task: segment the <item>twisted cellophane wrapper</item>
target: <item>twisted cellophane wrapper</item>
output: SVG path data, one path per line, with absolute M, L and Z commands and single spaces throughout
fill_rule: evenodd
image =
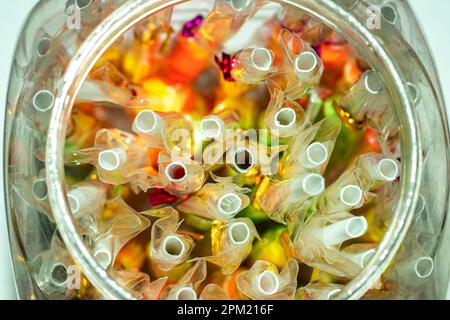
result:
M 264 0 L 250 0 L 244 8 L 237 8 L 233 4 L 236 0 L 216 0 L 214 8 L 204 20 L 197 34 L 203 39 L 207 41 L 208 45 L 211 49 L 219 49 L 222 45 L 224 43 L 243 26 L 246 21 L 253 16 L 262 5 L 267 2 Z
M 269 129 L 272 134 L 281 138 L 285 138 L 292 137 L 309 125 L 309 121 L 306 116 L 303 108 L 299 104 L 294 101 L 290 100 L 286 100 L 283 91 L 277 88 L 272 91 L 271 95 L 271 99 L 266 111 L 265 118 L 265 126 Z M 289 126 L 285 126 L 282 124 L 278 124 L 276 118 L 281 109 L 286 109 L 294 111 L 295 115 L 295 122 Z
M 227 138 L 227 134 L 232 135 L 235 130 L 239 128 L 240 114 L 233 110 L 222 110 L 217 112 L 203 118 L 201 122 L 214 121 L 218 127 L 219 134 L 211 140 L 222 142 L 223 145 Z M 203 135 L 203 140 L 205 135 L 202 131 Z M 196 145 L 194 148 L 198 146 Z M 200 149 L 203 150 L 203 148 Z
M 232 183 L 207 183 L 199 191 L 177 206 L 177 209 L 185 213 L 196 215 L 209 220 L 228 221 L 234 218 L 235 215 L 250 205 L 250 198 L 245 194 L 250 192 L 251 190 L 246 188 L 242 188 Z M 221 204 L 220 201 L 226 196 L 230 194 L 240 199 L 240 204 L 238 208 L 234 208 L 230 214 L 227 213 L 220 209 Z
M 304 263 L 313 268 L 317 268 L 323 271 L 334 275 L 340 277 L 354 278 L 362 269 L 347 253 L 341 251 L 339 245 L 331 246 L 327 247 L 324 243 L 322 228 L 333 223 L 348 219 L 355 217 L 347 212 L 342 212 L 323 216 L 315 216 L 308 219 L 300 219 L 298 229 L 293 238 L 293 246 L 294 256 L 299 262 Z
M 215 141 L 206 147 L 203 155 L 204 163 L 204 169 L 209 170 L 216 164 L 225 163 L 230 172 L 230 176 L 225 177 L 221 177 L 211 172 L 211 175 L 216 182 L 227 183 L 233 183 L 240 186 L 253 183 L 258 179 L 260 175 L 275 175 L 278 169 L 280 153 L 285 150 L 285 146 L 277 145 L 269 147 L 254 140 L 253 137 L 246 137 L 244 132 L 239 131 L 227 134 L 226 141 Z M 251 154 L 251 159 L 245 159 L 245 157 L 237 156 L 238 152 L 242 152 L 242 149 Z M 240 170 L 235 166 L 243 165 L 247 166 L 247 170 Z M 251 166 L 246 160 L 252 161 Z
M 345 110 L 348 111 L 357 122 L 361 123 L 369 119 L 373 120 L 378 119 L 384 113 L 393 113 L 388 110 L 389 106 L 389 101 L 379 74 L 375 71 L 371 70 L 367 70 L 361 77 L 359 81 L 355 84 L 341 100 L 340 103 Z M 369 89 L 371 85 L 373 88 Z
M 201 259 L 196 262 L 192 268 L 188 270 L 185 274 L 176 284 L 168 286 L 164 294 L 163 299 L 166 300 L 181 300 L 182 298 L 179 294 L 180 290 L 187 289 L 192 290 L 196 294 L 191 298 L 202 300 L 228 300 L 228 297 L 224 291 L 218 285 L 214 284 L 210 284 L 206 285 L 198 297 L 197 294 L 203 281 L 206 279 L 207 273 L 206 261 L 203 259 Z
M 396 288 L 395 296 L 401 298 L 402 296 L 409 297 L 412 290 L 416 292 L 417 296 L 426 289 L 427 282 L 436 270 L 436 262 L 432 252 L 436 249 L 428 244 L 432 243 L 431 239 L 435 240 L 439 236 L 436 234 L 428 234 L 420 233 L 413 237 L 407 239 L 404 244 L 395 260 L 387 270 L 383 276 L 384 282 L 394 284 Z M 420 266 L 419 261 L 423 259 L 428 260 L 425 264 L 426 268 Z
M 98 226 L 98 233 L 93 240 L 93 256 L 104 269 L 110 269 L 113 267 L 116 256 L 126 243 L 135 237 L 150 226 L 150 221 L 128 206 L 122 198 L 119 197 L 107 202 L 106 205 L 104 215 L 110 215 L 100 220 Z
M 88 78 L 84 83 L 76 99 L 80 102 L 87 102 L 119 108 L 129 108 L 144 107 L 149 104 L 148 100 L 144 98 L 144 94 L 140 88 L 131 84 L 119 70 L 112 64 L 106 61 L 103 65 L 91 72 Z
M 286 149 L 286 146 L 281 145 L 277 145 L 269 147 L 252 139 L 245 139 L 243 135 L 241 138 L 234 143 L 230 149 L 228 149 L 225 155 L 225 160 L 227 164 L 233 164 L 229 165 L 234 172 L 233 181 L 237 181 L 242 180 L 243 177 L 255 170 L 261 173 L 261 174 L 270 176 L 276 174 L 278 168 L 280 153 Z M 253 158 L 253 163 L 251 168 L 246 172 L 240 172 L 235 168 L 235 164 L 239 165 L 244 163 L 243 158 L 235 155 L 237 152 L 243 148 L 249 151 Z
M 336 117 L 329 116 L 324 119 L 300 132 L 297 137 L 289 142 L 284 156 L 280 161 L 280 169 L 279 173 L 282 178 L 285 179 L 296 177 L 306 172 L 323 173 L 331 156 L 338 136 L 341 128 L 341 121 Z M 316 167 L 311 167 L 305 159 L 306 157 L 306 150 L 311 144 L 316 142 L 324 145 L 327 150 L 328 154 L 327 160 L 323 164 Z
M 151 261 L 158 268 L 163 271 L 169 271 L 174 267 L 186 261 L 188 258 L 195 245 L 194 241 L 190 236 L 181 235 L 176 233 L 182 222 L 179 221 L 178 213 L 174 210 L 166 216 L 157 220 L 153 225 L 151 233 L 150 251 Z M 176 238 L 183 243 L 181 251 L 178 255 L 173 255 L 168 252 L 165 247 L 166 243 L 165 242 L 168 237 Z
M 154 176 L 150 175 L 146 169 L 148 164 L 147 154 L 143 152 L 146 148 L 141 139 L 129 133 L 116 129 L 102 129 L 97 132 L 94 148 L 81 150 L 78 154 L 80 163 L 89 163 L 96 166 L 100 181 L 107 184 L 118 185 L 130 183 L 130 186 L 136 191 L 138 187 L 145 191 L 152 187 L 158 186 L 158 181 Z M 109 171 L 104 169 L 99 164 L 99 156 L 102 151 L 117 150 L 122 151 L 126 158 L 117 169 Z
M 211 230 L 211 236 L 212 256 L 207 258 L 208 261 L 221 267 L 223 274 L 227 275 L 231 274 L 238 269 L 240 265 L 250 253 L 252 249 L 252 244 L 255 237 L 260 238 L 252 221 L 246 218 L 239 218 L 234 220 L 231 222 L 219 222 L 215 221 Z M 232 239 L 230 233 L 231 226 L 237 223 L 241 223 L 245 224 L 249 231 L 248 237 L 241 243 L 235 243 Z
M 297 35 L 286 29 L 282 29 L 279 34 L 279 40 L 280 46 L 283 50 L 283 64 L 277 77 L 269 81 L 269 87 L 274 88 L 278 87 L 282 88 L 286 98 L 293 101 L 304 97 L 310 89 L 318 85 L 322 76 L 324 69 L 322 60 L 312 48 Z M 299 72 L 296 67 L 296 60 L 302 55 L 307 53 L 313 56 L 316 63 L 315 67 L 310 70 L 303 72 Z
M 317 198 L 317 196 L 308 195 L 302 188 L 302 183 L 307 175 L 302 175 L 297 178 L 282 181 L 270 185 L 257 201 L 258 204 L 265 213 L 273 220 L 284 225 L 286 222 L 286 215 L 297 209 L 302 203 L 311 198 Z
M 364 192 L 364 189 L 360 186 L 358 178 L 354 170 L 350 170 L 343 173 L 333 184 L 329 186 L 321 196 L 318 201 L 318 208 L 321 213 L 325 215 L 338 212 L 347 211 L 355 209 L 360 208 L 366 203 L 370 201 L 373 197 L 373 195 Z M 354 186 L 359 188 L 363 191 L 362 194 L 362 199 L 358 203 L 351 205 L 344 203 L 341 198 L 341 189 L 349 186 Z
M 143 299 L 145 294 L 151 285 L 149 275 L 141 272 L 136 271 L 120 270 L 114 270 L 110 272 L 110 276 L 116 280 L 122 287 L 128 290 L 135 298 L 140 300 Z
M 188 158 L 176 158 L 170 157 L 165 153 L 160 153 L 158 161 L 159 171 L 159 180 L 162 187 L 172 194 L 177 195 L 181 195 L 193 193 L 199 190 L 204 184 L 206 177 L 205 172 L 201 165 L 195 161 Z M 172 179 L 167 175 L 168 167 L 174 164 L 183 168 L 182 171 L 183 178 L 179 179 Z
M 20 174 L 16 174 L 14 180 L 13 189 L 16 194 L 24 200 L 27 204 L 36 208 L 42 213 L 46 215 L 51 221 L 54 221 L 53 213 L 50 206 L 47 193 L 47 184 L 45 174 L 45 168 L 39 172 L 39 175 L 30 179 L 24 175 Z
M 93 181 L 91 182 L 83 182 L 72 186 L 71 185 L 67 194 L 69 205 L 80 232 L 84 235 L 93 236 L 98 233 L 98 223 L 104 208 L 107 198 L 107 188 L 102 184 Z
M 35 279 L 37 284 L 44 294 L 50 299 L 69 299 L 73 296 L 74 290 L 76 286 L 72 287 L 70 281 L 70 274 L 79 270 L 71 269 L 75 267 L 72 259 L 63 242 L 59 237 L 57 230 L 53 235 L 49 249 L 39 254 L 31 261 L 30 266 L 31 270 L 36 274 Z M 75 277 L 72 281 L 77 281 Z M 72 284 L 76 285 L 76 282 Z
M 247 84 L 256 84 L 261 83 L 270 78 L 278 69 L 274 64 L 274 60 L 275 58 L 274 54 L 271 50 L 263 48 L 247 48 L 235 55 L 235 60 L 232 71 L 232 75 L 235 80 L 242 83 Z M 260 61 L 266 65 L 263 66 L 259 66 L 255 63 L 259 63 L 254 59 L 257 59 L 256 54 L 259 52 L 256 50 L 264 50 L 266 57 L 270 60 L 266 61 Z
M 217 139 L 209 144 L 204 148 L 202 157 L 203 161 L 203 169 L 208 170 L 220 163 L 223 163 L 224 159 L 224 155 L 237 144 L 242 144 L 243 135 L 240 131 L 226 129 L 225 136 L 220 137 L 220 139 Z
M 145 132 L 140 131 L 135 120 L 132 127 L 133 131 L 137 133 L 144 141 L 145 145 L 151 148 L 160 149 L 170 152 L 181 154 L 188 153 L 191 148 L 191 143 L 190 139 L 193 129 L 191 124 L 181 113 L 165 113 L 148 110 L 143 110 L 137 117 L 144 113 L 148 113 L 152 115 L 154 124 L 153 130 L 143 133 Z
M 293 259 L 289 259 L 287 263 L 279 273 L 277 268 L 273 263 L 263 260 L 259 260 L 251 267 L 249 271 L 246 271 L 240 274 L 237 280 L 237 284 L 240 291 L 245 295 L 253 300 L 291 300 L 294 298 L 297 286 L 298 263 Z M 277 291 L 271 294 L 266 294 L 258 288 L 258 280 L 264 271 L 269 271 L 276 275 L 278 282 Z
M 123 270 L 113 270 L 110 274 L 115 280 L 132 294 L 136 299 L 141 300 L 160 300 L 168 281 L 168 277 L 163 277 L 151 282 L 148 274 L 141 272 L 137 271 Z
M 296 295 L 296 299 L 301 300 L 330 300 L 345 287 L 342 285 L 330 283 L 312 283 L 302 288 L 298 289 Z
M 400 174 L 400 163 L 393 157 L 381 154 L 373 153 L 370 153 L 359 156 L 355 164 L 355 172 L 358 177 L 359 183 L 362 187 L 365 192 L 372 191 L 379 188 L 379 187 L 394 186 L 393 182 Z M 377 170 L 378 167 L 383 160 L 393 161 L 396 165 L 398 169 L 395 178 L 389 180 L 393 181 L 387 181 L 381 177 Z

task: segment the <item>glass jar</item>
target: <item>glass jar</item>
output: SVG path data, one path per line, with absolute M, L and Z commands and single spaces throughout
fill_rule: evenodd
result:
M 19 296 L 24 299 L 43 299 L 51 297 L 52 287 L 63 285 L 67 276 L 67 267 L 63 272 L 63 278 L 58 284 L 58 265 L 64 267 L 63 261 L 74 260 L 83 272 L 83 281 L 91 282 L 104 298 L 133 299 L 133 295 L 101 268 L 91 254 L 79 233 L 70 211 L 64 179 L 64 145 L 71 112 L 76 96 L 89 72 L 108 47 L 130 28 L 156 12 L 189 1 L 177 0 L 117 0 L 111 1 L 89 0 L 41 0 L 31 13 L 19 39 L 11 74 L 6 113 L 5 181 L 7 193 L 7 211 L 14 268 Z M 407 1 L 359 0 L 280 0 L 276 3 L 300 9 L 335 30 L 354 46 L 371 67 L 379 72 L 388 91 L 393 113 L 398 121 L 399 144 L 402 157 L 401 182 L 385 231 L 375 253 L 363 270 L 336 295 L 337 299 L 382 298 L 405 298 L 441 299 L 446 296 L 449 277 L 450 255 L 446 244 L 450 243 L 450 225 L 447 220 L 449 188 L 448 129 L 442 95 L 434 63 L 418 24 Z M 59 256 L 54 258 L 52 283 L 46 278 L 42 279 L 34 260 L 52 246 L 60 246 Z M 391 285 L 380 291 L 368 290 L 375 287 L 381 276 Z M 56 225 L 62 241 L 52 239 Z M 431 270 L 430 274 L 417 272 L 421 267 Z M 41 215 L 42 211 L 51 212 L 51 217 Z M 416 272 L 404 274 L 412 266 Z

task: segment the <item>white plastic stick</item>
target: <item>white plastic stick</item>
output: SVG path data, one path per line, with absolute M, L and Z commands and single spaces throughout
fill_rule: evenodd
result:
M 354 217 L 352 218 L 346 219 L 329 225 L 320 229 L 319 231 L 322 237 L 324 245 L 328 247 L 339 245 L 345 241 L 356 238 L 360 237 L 366 233 L 368 229 L 368 225 L 366 219 L 363 217 Z
M 217 206 L 220 212 L 227 216 L 232 216 L 236 214 L 240 211 L 242 204 L 242 200 L 237 194 L 233 193 L 228 193 L 224 195 L 218 200 L 218 204 Z
M 323 165 L 327 160 L 328 158 L 328 150 L 325 145 L 319 142 L 315 142 L 311 144 L 310 144 L 305 151 L 301 156 L 302 165 L 306 168 L 311 169 L 316 168 Z
M 200 123 L 200 129 L 204 138 L 209 139 L 216 139 L 224 135 L 225 129 L 226 127 L 224 122 L 220 117 L 216 116 L 209 116 L 204 118 L 203 118 Z
M 413 106 L 417 106 L 420 101 L 420 94 L 419 90 L 415 84 L 408 82 L 406 84 L 408 88 L 408 92 Z
M 366 268 L 365 267 L 375 253 L 376 251 L 376 249 L 371 249 L 358 253 L 354 254 L 351 256 L 351 260 L 352 260 L 362 268 Z
M 333 297 L 339 294 L 342 290 L 343 289 L 334 289 L 329 292 L 328 292 L 326 296 L 326 300 L 330 300 L 334 298 Z
M 348 185 L 341 188 L 339 196 L 339 200 L 345 205 L 349 207 L 355 207 L 360 205 L 362 201 L 363 197 L 363 192 L 361 188 L 357 186 L 353 185 Z
M 390 182 L 394 181 L 398 176 L 399 174 L 399 168 L 397 162 L 391 159 L 384 159 L 379 162 L 377 169 L 378 178 L 383 181 Z
M 109 237 L 98 241 L 95 245 L 93 253 L 93 257 L 103 269 L 107 269 L 108 267 L 112 262 L 113 258 L 113 254 L 111 244 L 111 240 L 113 240 Z
M 68 278 L 66 266 L 61 263 L 55 263 L 50 269 L 50 278 L 53 284 L 60 287 L 64 286 L 66 283 Z
M 86 8 L 92 4 L 93 0 L 76 0 L 76 5 L 79 10 L 82 10 Z
M 420 194 L 419 195 L 418 200 L 415 212 L 417 217 L 419 217 L 425 211 L 426 207 L 426 201 L 424 197 Z
M 297 116 L 295 112 L 292 108 L 282 108 L 276 113 L 274 121 L 275 125 L 278 129 L 285 129 L 290 128 L 295 125 Z
M 238 12 L 240 12 L 244 10 L 250 6 L 250 4 L 255 0 L 228 0 L 228 2 L 230 2 L 234 10 L 235 10 Z
M 176 300 L 197 300 L 197 295 L 195 291 L 190 287 L 184 287 L 180 289 L 179 289 L 175 296 L 176 296 Z
M 280 284 L 279 281 L 278 277 L 273 271 L 269 270 L 264 270 L 257 278 L 256 285 L 257 283 L 257 289 L 262 293 L 266 295 L 272 295 L 276 293 L 279 289 Z
M 115 149 L 106 150 L 99 153 L 98 159 L 98 163 L 100 167 L 104 170 L 109 171 L 113 171 L 118 169 L 127 162 L 127 155 L 124 149 L 120 148 L 113 148 Z
M 325 188 L 325 179 L 321 175 L 312 173 L 313 174 L 308 174 L 301 178 L 294 181 L 291 186 L 289 196 L 286 200 L 289 202 L 298 202 L 306 199 L 310 197 L 318 196 L 320 194 L 324 192 Z
M 43 57 L 47 55 L 50 50 L 51 44 L 51 40 L 47 37 L 42 37 L 39 41 L 37 47 L 37 54 L 39 57 Z
M 237 245 L 244 244 L 249 240 L 250 236 L 250 230 L 247 224 L 246 224 L 242 222 L 235 222 L 230 224 L 229 229 L 229 238 L 231 239 L 232 243 Z
M 188 172 L 187 168 L 183 163 L 179 162 L 172 162 L 167 166 L 165 170 L 165 174 L 168 180 L 173 183 L 178 183 L 183 181 L 187 178 L 188 174 Z
M 233 167 L 239 172 L 244 174 L 250 171 L 251 168 L 255 166 L 255 157 L 251 150 L 247 148 L 238 148 L 234 153 L 231 160 L 232 162 Z
M 185 244 L 179 237 L 171 235 L 168 235 L 164 240 L 162 246 L 163 252 L 168 256 L 173 259 L 177 259 L 183 256 L 186 250 L 186 248 Z
M 375 95 L 380 94 L 383 90 L 383 84 L 382 80 L 377 72 L 373 71 L 371 71 L 366 74 L 364 81 L 365 88 L 370 94 Z
M 81 213 L 85 211 L 90 209 L 95 206 L 95 203 L 101 199 L 102 195 L 101 196 L 102 191 L 98 188 L 93 186 L 80 186 L 68 192 L 67 196 L 69 204 L 72 214 L 76 216 Z
M 306 51 L 297 56 L 294 62 L 294 64 L 297 76 L 300 79 L 307 79 L 311 77 L 318 66 L 319 65 L 319 61 L 317 57 L 313 52 L 307 51 Z
M 273 62 L 273 57 L 272 52 L 265 48 L 257 48 L 252 51 L 251 57 L 251 61 L 252 65 L 255 69 L 265 72 L 269 71 L 272 66 Z
M 47 184 L 45 179 L 40 179 L 36 181 L 35 181 L 32 186 L 32 195 L 35 200 L 39 201 L 43 201 L 47 199 L 48 197 L 48 191 Z
M 390 4 L 386 4 L 382 6 L 380 11 L 382 16 L 385 21 L 392 25 L 396 25 L 398 20 L 398 14 L 397 9 L 390 5 Z
M 423 279 L 430 277 L 433 272 L 434 268 L 434 262 L 432 258 L 431 257 L 423 256 L 414 261 L 413 262 L 413 267 L 414 273 L 418 278 Z
M 163 126 L 163 121 L 159 115 L 154 112 L 150 110 L 144 110 L 139 112 L 135 119 L 133 123 L 132 130 L 138 134 L 143 135 L 151 135 L 160 134 L 159 129 Z
M 49 111 L 53 106 L 55 98 L 53 94 L 50 91 L 46 90 L 40 90 L 34 95 L 32 100 L 32 104 L 35 110 L 36 110 L 43 113 Z

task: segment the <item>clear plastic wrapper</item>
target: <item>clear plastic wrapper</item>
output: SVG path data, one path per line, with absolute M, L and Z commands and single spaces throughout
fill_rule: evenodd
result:
M 271 100 L 267 108 L 265 118 L 265 125 L 270 131 L 272 135 L 282 138 L 287 138 L 295 136 L 297 134 L 310 124 L 306 116 L 303 108 L 299 104 L 294 101 L 286 100 L 282 91 L 276 88 L 272 93 Z
M 290 259 L 280 273 L 276 266 L 268 261 L 260 260 L 255 263 L 249 270 L 240 274 L 237 281 L 238 287 L 241 292 L 248 297 L 254 300 L 292 300 L 295 295 L 297 287 L 297 282 L 298 264 L 294 259 Z
M 360 156 L 357 160 L 355 165 L 355 169 L 357 173 L 360 184 L 366 192 L 374 190 L 380 183 L 391 184 L 400 176 L 400 163 L 395 159 L 393 157 L 375 153 L 371 153 Z
M 15 178 L 15 182 L 13 186 L 13 189 L 15 193 L 31 206 L 39 209 L 39 211 L 46 215 L 51 221 L 55 221 L 54 220 L 52 212 L 48 198 L 48 188 L 44 170 L 41 170 L 38 176 L 28 180 L 25 176 L 18 174 Z
M 49 299 L 70 299 L 73 295 L 79 280 L 74 277 L 71 280 L 71 275 L 78 271 L 69 253 L 65 247 L 57 232 L 54 232 L 49 249 L 41 253 L 32 260 L 30 264 L 31 270 L 36 273 L 35 279 L 40 288 Z
M 150 110 L 143 110 L 137 114 L 133 123 L 132 130 L 144 140 L 146 146 L 151 148 L 162 149 L 168 152 L 184 152 L 189 151 L 190 145 L 189 146 L 190 141 L 186 137 L 190 136 L 192 129 L 191 125 L 182 114 L 174 113 L 160 113 Z
M 228 298 L 225 292 L 217 284 L 210 284 L 206 285 L 199 295 L 197 293 L 202 282 L 206 279 L 207 273 L 206 262 L 203 258 L 196 262 L 192 268 L 188 270 L 182 278 L 175 284 L 168 286 L 164 294 L 164 300 L 227 300 Z
M 206 177 L 205 172 L 201 165 L 194 161 L 189 159 L 180 159 L 174 161 L 165 154 L 160 154 L 158 162 L 159 162 L 159 177 L 161 185 L 169 192 L 175 195 L 180 195 L 193 193 L 199 190 L 203 186 Z
M 222 273 L 228 275 L 236 271 L 244 259 L 250 254 L 254 238 L 259 236 L 253 223 L 250 219 L 244 218 L 234 219 L 232 222 L 215 222 L 211 231 L 212 247 L 212 256 L 207 258 L 208 261 L 222 267 Z
M 98 222 L 104 208 L 105 203 L 107 199 L 107 190 L 104 185 L 92 182 L 85 182 L 70 187 L 67 196 L 70 208 L 78 227 L 80 228 L 80 232 L 87 235 L 95 235 L 98 231 Z
M 151 177 L 145 169 L 148 161 L 146 153 L 141 151 L 146 150 L 142 140 L 131 134 L 117 129 L 102 129 L 97 132 L 94 148 L 81 150 L 76 155 L 78 158 L 75 163 L 89 163 L 96 166 L 99 178 L 104 183 L 116 185 L 125 184 L 132 182 L 144 190 L 146 190 L 151 187 L 157 185 L 157 180 Z
M 301 288 L 297 290 L 296 298 L 299 300 L 331 300 L 343 290 L 344 286 L 342 285 L 330 283 L 312 283 L 305 287 Z
M 149 102 L 145 97 L 145 95 L 141 89 L 132 85 L 120 72 L 115 66 L 109 63 L 106 63 L 90 74 L 89 78 L 84 83 L 76 99 L 80 102 L 87 102 L 120 108 L 132 108 L 143 107 L 149 104 Z
M 144 299 L 145 295 L 149 289 L 151 285 L 150 281 L 150 277 L 146 274 L 141 272 L 135 271 L 119 270 L 115 270 L 111 272 L 111 277 L 115 279 L 118 283 L 129 291 L 135 298 L 140 300 Z
M 333 151 L 336 141 L 341 129 L 341 121 L 335 117 L 328 117 L 323 120 L 307 128 L 299 134 L 297 138 L 291 140 L 288 145 L 284 156 L 280 161 L 280 176 L 285 179 L 293 178 L 306 172 L 322 173 L 326 167 Z
M 368 226 L 366 219 L 363 217 L 356 217 L 348 213 L 343 212 L 325 216 L 317 216 L 301 221 L 297 232 L 293 238 L 294 257 L 299 261 L 308 265 L 339 277 L 354 278 L 362 268 L 359 260 L 354 258 L 354 256 L 340 250 L 341 245 L 346 241 L 359 238 L 367 232 Z
M 356 173 L 353 169 L 345 172 L 330 186 L 324 192 L 319 199 L 318 204 L 318 208 L 323 215 L 360 208 L 366 203 L 368 202 L 370 194 L 366 193 L 360 184 Z
M 362 75 L 360 79 L 341 100 L 340 103 L 345 110 L 350 113 L 351 117 L 358 123 L 362 124 L 369 119 L 377 119 L 388 109 L 389 105 L 388 97 L 385 90 L 384 85 L 380 76 L 376 71 L 368 70 Z
M 150 226 L 150 221 L 138 213 L 124 202 L 123 198 L 116 198 L 107 202 L 106 209 L 113 213 L 109 218 L 101 220 L 98 227 L 99 231 L 97 235 L 93 239 L 93 247 L 92 252 L 93 256 L 103 269 L 111 269 L 113 266 L 117 255 L 126 243 L 135 237 Z
M 206 140 L 216 140 L 223 141 L 226 137 L 227 130 L 239 127 L 239 122 L 240 118 L 238 114 L 232 110 L 224 110 L 215 114 L 204 117 L 200 122 L 199 128 L 203 138 Z
M 258 172 L 263 175 L 273 175 L 277 172 L 280 155 L 280 153 L 287 148 L 284 146 L 277 145 L 269 147 L 259 142 L 252 138 L 248 139 L 241 137 L 240 140 L 235 141 L 230 148 L 226 151 L 225 158 L 226 163 L 235 175 L 232 177 L 233 181 L 238 181 L 244 177 Z
M 167 271 L 186 261 L 195 245 L 194 240 L 190 237 L 176 233 L 181 223 L 177 212 L 172 212 L 166 217 L 161 218 L 153 224 L 151 235 L 150 252 L 150 258 L 152 263 L 158 268 L 163 271 Z
M 245 194 L 250 192 L 250 189 L 243 188 L 231 183 L 207 183 L 198 192 L 177 206 L 177 209 L 185 213 L 193 214 L 210 220 L 229 221 L 233 219 L 235 215 L 250 205 L 250 198 Z
M 277 70 L 274 61 L 275 57 L 273 52 L 270 49 L 262 48 L 248 48 L 238 53 L 234 58 L 235 59 L 231 73 L 232 77 L 237 81 L 246 84 L 257 84 L 263 82 L 272 76 Z
M 280 70 L 282 74 L 268 84 L 273 88 L 278 86 L 282 88 L 287 98 L 291 100 L 295 100 L 303 98 L 309 90 L 319 84 L 324 69 L 322 60 L 312 48 L 297 35 L 285 29 L 281 29 L 279 36 L 279 41 L 280 45 L 283 49 L 283 66 Z
M 297 178 L 290 179 L 275 183 L 268 187 L 264 193 L 256 200 L 258 204 L 264 212 L 268 214 L 271 219 L 280 223 L 285 223 L 285 214 L 292 210 L 300 204 L 310 198 L 319 196 L 325 189 L 325 179 L 319 174 L 310 173 L 302 175 Z

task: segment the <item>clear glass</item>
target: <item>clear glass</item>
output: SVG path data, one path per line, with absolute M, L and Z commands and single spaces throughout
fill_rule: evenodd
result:
M 42 292 L 43 284 L 34 266 L 38 257 L 52 246 L 59 245 L 64 259 L 73 259 L 82 269 L 84 277 L 98 289 L 100 297 L 119 299 L 134 299 L 134 295 L 111 277 L 93 258 L 78 232 L 69 207 L 64 182 L 64 144 L 71 111 L 78 92 L 92 67 L 109 46 L 127 30 L 149 16 L 161 10 L 187 1 L 179 0 L 143 0 L 89 1 L 41 0 L 32 12 L 19 40 L 12 68 L 6 113 L 5 181 L 7 193 L 7 210 L 11 246 L 19 296 L 24 299 L 54 298 Z M 448 128 L 442 96 L 435 67 L 426 43 L 407 1 L 331 0 L 280 0 L 275 2 L 299 8 L 336 30 L 355 47 L 370 65 L 380 73 L 388 90 L 399 127 L 399 136 L 402 158 L 402 176 L 400 188 L 390 216 L 386 220 L 387 227 L 375 254 L 367 265 L 335 298 L 342 299 L 374 298 L 432 299 L 445 297 L 450 274 L 450 256 L 447 251 L 450 240 L 450 224 L 447 219 L 449 189 Z M 418 242 L 422 255 L 432 257 L 434 262 L 434 273 L 422 281 L 412 281 L 397 270 L 410 261 Z M 393 5 L 398 16 L 391 28 L 368 30 L 374 17 L 372 5 L 377 5 L 388 19 Z M 73 28 L 73 4 L 82 7 L 89 4 L 89 11 L 81 14 L 81 28 Z M 377 282 L 382 275 L 386 283 L 396 283 L 382 291 L 370 290 Z M 52 238 L 56 225 L 62 241 L 55 243 Z M 46 191 L 38 188 L 40 181 L 46 181 Z M 37 194 L 44 200 L 37 204 L 33 199 Z M 30 180 L 36 189 L 30 189 Z

